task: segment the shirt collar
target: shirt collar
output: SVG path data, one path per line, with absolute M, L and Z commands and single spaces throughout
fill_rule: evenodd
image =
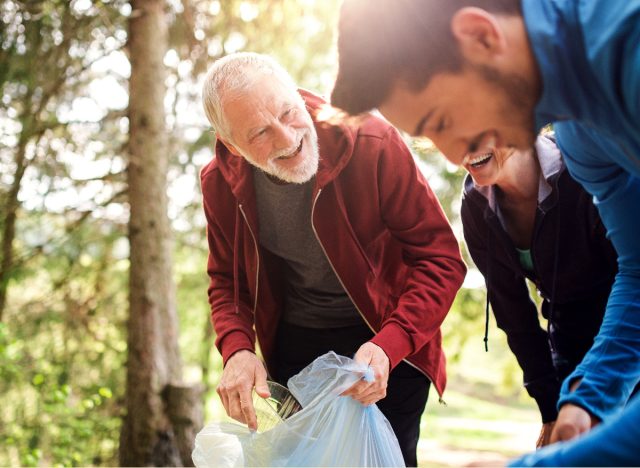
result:
M 538 202 L 540 203 L 548 197 L 552 191 L 552 187 L 549 182 L 550 178 L 561 171 L 563 167 L 563 163 L 560 152 L 553 139 L 543 135 L 539 135 L 535 143 L 535 148 L 541 169 L 538 192 Z
M 542 203 L 552 192 L 553 188 L 549 181 L 551 178 L 562 170 L 564 166 L 560 152 L 554 141 L 555 137 L 543 134 L 538 136 L 535 143 L 535 148 L 541 169 L 538 185 L 538 203 Z M 495 186 L 475 186 L 470 175 L 467 175 L 465 183 L 470 191 L 472 186 L 476 191 L 486 199 L 490 209 L 493 211 L 502 222 L 503 218 L 496 199 L 495 190 Z

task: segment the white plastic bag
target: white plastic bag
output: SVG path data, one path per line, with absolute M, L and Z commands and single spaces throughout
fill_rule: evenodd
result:
M 349 397 L 343 397 L 339 395 L 364 376 L 371 375 L 370 370 L 348 358 L 330 352 L 318 358 L 288 382 L 289 389 L 304 408 L 270 430 L 262 433 L 252 433 L 243 425 L 232 423 L 213 424 L 205 427 L 196 437 L 193 461 L 197 467 L 214 466 L 236 467 L 245 466 L 405 466 L 397 439 L 388 421 L 375 405 L 366 407 Z

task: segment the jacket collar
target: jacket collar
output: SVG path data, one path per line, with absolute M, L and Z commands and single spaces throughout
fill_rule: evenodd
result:
M 323 116 L 332 114 L 330 105 L 320 97 L 308 91 L 302 89 L 298 90 L 305 102 L 306 107 L 311 116 L 318 135 L 320 157 L 318 171 L 316 175 L 316 189 L 323 187 L 335 179 L 348 163 L 353 153 L 355 139 L 353 131 L 345 123 L 330 121 Z M 217 165 L 236 198 L 242 203 L 249 203 L 255 196 L 253 185 L 253 178 L 251 165 L 244 158 L 235 156 L 218 140 L 215 146 L 215 156 Z
M 538 160 L 541 168 L 541 174 L 539 182 L 538 197 L 539 204 L 545 201 L 551 194 L 553 190 L 553 178 L 563 170 L 564 166 L 560 151 L 556 145 L 554 134 L 548 135 L 541 135 L 536 139 L 535 148 L 538 156 Z

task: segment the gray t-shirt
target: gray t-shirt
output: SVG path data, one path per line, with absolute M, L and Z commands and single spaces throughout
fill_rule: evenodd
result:
M 276 184 L 263 172 L 254 168 L 254 183 L 256 194 L 259 225 L 259 242 L 262 247 L 284 260 L 285 268 L 286 295 L 282 318 L 285 322 L 300 326 L 314 328 L 335 328 L 359 324 L 363 321 L 335 274 L 322 249 L 311 226 L 312 193 L 315 178 L 304 184 Z

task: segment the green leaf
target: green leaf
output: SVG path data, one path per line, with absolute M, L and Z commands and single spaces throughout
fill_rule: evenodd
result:
M 32 382 L 34 386 L 39 386 L 43 384 L 45 380 L 45 376 L 39 373 L 33 377 Z

